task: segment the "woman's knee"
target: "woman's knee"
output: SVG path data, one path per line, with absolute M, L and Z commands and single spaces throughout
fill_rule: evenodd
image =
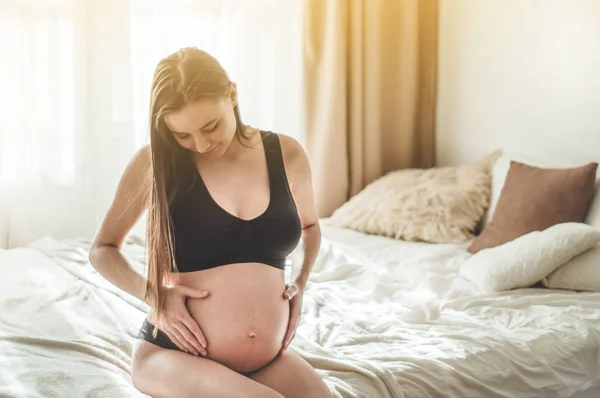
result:
M 243 396 L 249 398 L 287 398 L 275 390 L 269 389 L 269 391 L 261 392 L 257 394 L 259 395 L 254 394 L 246 396 L 242 395 L 238 396 Z
M 152 356 L 154 347 L 149 346 L 148 344 L 144 344 L 140 341 L 136 341 L 133 348 L 131 366 L 131 380 L 134 387 L 141 392 L 147 393 L 152 387 L 152 381 L 157 376 L 152 372 L 153 367 L 147 365 L 148 359 Z
M 250 375 L 252 379 L 280 393 L 286 398 L 302 398 L 306 397 L 317 398 L 331 398 L 332 394 L 327 386 L 312 366 L 296 353 L 290 350 L 285 352 L 268 366 Z
M 314 384 L 308 385 L 301 385 L 295 386 L 292 392 L 285 396 L 287 398 L 301 398 L 305 397 L 318 398 L 333 398 L 332 394 L 324 382 L 321 381 Z
M 134 387 L 142 393 L 145 389 L 146 391 L 146 386 L 143 374 L 142 373 L 138 368 L 134 367 L 132 367 L 131 376 L 131 380 Z
M 145 384 L 146 376 L 143 367 L 140 366 L 139 361 L 132 360 L 131 376 L 131 380 L 134 387 L 138 390 L 143 392 L 146 388 L 146 382 Z

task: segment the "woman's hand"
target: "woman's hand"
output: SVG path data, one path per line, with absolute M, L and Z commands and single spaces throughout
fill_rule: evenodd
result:
M 290 302 L 290 315 L 287 332 L 283 340 L 282 350 L 280 350 L 280 354 L 286 350 L 295 336 L 296 329 L 300 319 L 302 311 L 302 307 L 303 293 L 304 289 L 299 285 L 295 283 L 285 285 L 287 286 L 282 296 Z
M 207 356 L 207 342 L 203 333 L 195 320 L 191 317 L 186 306 L 186 298 L 189 297 L 201 299 L 205 298 L 209 295 L 209 291 L 196 289 L 185 286 L 176 286 L 172 287 L 165 287 L 162 293 L 167 295 L 159 325 L 159 329 L 165 332 L 168 336 L 182 351 L 197 355 L 201 352 L 203 356 Z

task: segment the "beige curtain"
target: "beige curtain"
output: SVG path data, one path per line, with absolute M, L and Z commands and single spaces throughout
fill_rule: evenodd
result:
M 306 0 L 304 18 L 305 29 L 304 54 L 306 129 L 306 147 L 312 165 L 315 194 L 319 216 L 326 216 L 375 179 L 392 170 L 413 167 L 432 167 L 435 161 L 435 143 L 434 138 L 438 0 Z

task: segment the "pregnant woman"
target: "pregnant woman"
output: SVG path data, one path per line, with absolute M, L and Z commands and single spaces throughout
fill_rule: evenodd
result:
M 136 388 L 152 397 L 323 398 L 332 396 L 314 369 L 289 346 L 300 318 L 303 292 L 320 245 L 320 230 L 314 206 L 310 167 L 303 149 L 293 138 L 244 126 L 240 118 L 237 89 L 219 63 L 205 51 L 187 47 L 160 61 L 154 74 L 150 107 L 150 145 L 137 152 L 124 172 L 112 204 L 97 234 L 90 252 L 90 261 L 101 274 L 115 285 L 148 303 L 152 309 L 141 327 L 133 352 L 132 379 Z M 148 280 L 135 272 L 120 251 L 125 237 L 146 210 L 148 214 L 147 237 L 148 259 Z M 295 282 L 285 285 L 284 260 L 298 245 L 302 237 L 305 259 Z

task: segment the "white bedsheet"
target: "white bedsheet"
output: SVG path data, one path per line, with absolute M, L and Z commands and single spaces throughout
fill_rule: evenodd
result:
M 465 245 L 435 245 L 402 242 L 324 226 L 323 245 L 304 298 L 304 315 L 292 347 L 313 365 L 338 397 L 512 397 L 566 397 L 600 383 L 600 294 L 564 292 L 546 289 L 527 289 L 501 294 L 480 295 L 468 282 L 458 276 L 458 268 L 466 256 Z M 49 238 L 35 242 L 30 247 L 0 252 L 0 397 L 143 397 L 131 385 L 129 373 L 132 341 L 144 316 L 145 307 L 101 278 L 87 263 L 87 241 L 57 241 Z M 143 249 L 136 241 L 131 241 L 124 251 L 135 265 L 142 267 Z
M 35 242 L 31 247 L 0 251 L 0 398 L 7 398 L 62 398 L 147 397 L 131 386 L 130 371 L 131 350 L 136 331 L 144 318 L 144 307 L 136 300 L 112 287 L 87 262 L 87 241 L 58 241 L 48 238 Z M 128 253 L 144 255 L 133 245 L 128 245 Z

